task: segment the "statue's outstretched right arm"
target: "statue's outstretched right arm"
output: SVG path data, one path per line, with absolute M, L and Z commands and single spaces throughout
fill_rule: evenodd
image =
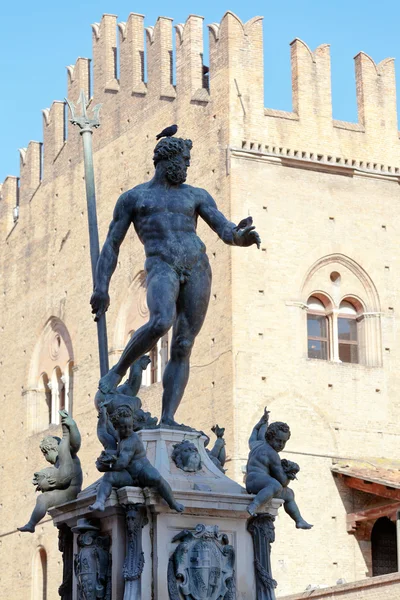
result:
M 99 257 L 96 270 L 94 291 L 90 301 L 92 308 L 92 312 L 96 315 L 95 319 L 96 321 L 107 311 L 110 301 L 108 291 L 111 278 L 117 264 L 119 249 L 123 241 L 131 223 L 131 211 L 129 206 L 131 201 L 131 191 L 121 195 L 116 204 L 113 215 L 113 219 L 110 225 L 107 237 Z

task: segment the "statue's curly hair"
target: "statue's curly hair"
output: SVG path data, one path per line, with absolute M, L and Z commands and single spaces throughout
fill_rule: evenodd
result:
M 110 416 L 110 419 L 115 428 L 118 424 L 121 418 L 133 418 L 133 411 L 127 406 L 121 406 L 115 410 Z
M 279 422 L 274 422 L 269 425 L 266 432 L 265 437 L 266 441 L 269 441 L 275 437 L 279 430 L 280 431 L 281 431 L 287 434 L 288 434 L 288 439 L 290 438 L 291 434 L 288 424 L 281 422 L 277 421 Z
M 157 144 L 154 150 L 153 161 L 155 168 L 159 162 L 163 160 L 167 160 L 171 159 L 180 154 L 186 149 L 184 148 L 191 150 L 193 144 L 191 140 L 187 139 L 172 137 L 167 137 L 160 140 Z
M 57 450 L 61 440 L 59 437 L 55 436 L 47 436 L 41 441 L 40 445 L 40 449 L 43 451 Z

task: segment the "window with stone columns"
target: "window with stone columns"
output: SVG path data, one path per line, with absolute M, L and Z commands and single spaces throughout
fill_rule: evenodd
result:
M 127 343 L 138 329 L 148 321 L 149 315 L 146 298 L 146 280 L 144 271 L 140 271 L 133 280 L 127 291 L 124 295 L 124 299 L 120 307 L 117 318 L 112 348 L 110 350 L 110 360 L 111 364 L 115 364 L 120 356 Z M 142 385 L 146 387 L 161 381 L 169 356 L 169 345 L 170 333 L 166 333 L 148 353 L 151 359 L 151 363 L 143 374 L 142 381 Z
M 329 361 L 338 363 L 359 364 L 370 366 L 380 366 L 382 361 L 381 324 L 381 312 L 379 298 L 376 288 L 370 277 L 360 265 L 348 257 L 338 254 L 334 254 L 321 259 L 314 264 L 305 277 L 302 288 L 303 300 L 296 304 L 305 309 L 306 333 L 305 340 L 307 344 L 305 351 L 307 358 Z
M 362 321 L 363 313 L 363 308 L 360 302 L 351 298 L 347 298 L 341 301 L 339 306 L 335 307 L 327 297 L 320 293 L 318 296 L 311 296 L 307 303 L 307 327 L 308 349 L 308 358 L 327 360 L 334 360 L 335 362 L 358 363 L 363 357 L 359 350 L 359 332 L 362 326 L 358 324 Z
M 33 432 L 41 431 L 60 423 L 59 410 L 64 409 L 72 413 L 73 378 L 74 366 L 72 344 L 67 328 L 61 320 L 52 316 L 45 325 L 33 351 L 28 379 L 28 384 L 23 393 L 26 403 L 28 429 Z

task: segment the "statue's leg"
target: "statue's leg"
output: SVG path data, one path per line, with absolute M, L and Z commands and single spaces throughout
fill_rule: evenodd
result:
M 153 262 L 147 277 L 147 303 L 150 315 L 149 321 L 135 332 L 128 343 L 116 365 L 99 381 L 99 388 L 104 393 L 108 393 L 118 385 L 130 366 L 143 355 L 154 347 L 158 341 L 171 327 L 174 321 L 176 313 L 176 301 L 179 291 L 179 278 L 176 272 L 167 264 L 160 260 Z
M 170 508 L 179 512 L 183 512 L 184 506 L 176 501 L 169 483 L 162 477 L 158 470 L 153 467 L 149 461 L 143 468 L 138 477 L 138 481 L 141 487 L 145 487 L 154 488 L 165 501 L 166 501 Z
M 195 339 L 202 327 L 207 311 L 211 288 L 211 270 L 207 259 L 205 256 L 196 269 L 193 269 L 189 278 L 181 287 L 177 303 L 177 316 L 174 326 L 171 347 L 170 359 L 166 367 L 163 378 L 163 385 L 164 389 L 162 401 L 162 411 L 161 422 L 170 425 L 175 425 L 174 416 L 183 396 L 189 377 L 190 357 Z
M 259 507 L 270 500 L 281 492 L 282 488 L 280 482 L 268 475 L 254 475 L 256 476 L 246 478 L 246 488 L 249 493 L 256 493 L 256 496 L 246 509 L 252 516 L 256 514 Z
M 133 485 L 132 479 L 129 473 L 125 471 L 120 471 L 108 472 L 103 475 L 98 488 L 95 503 L 89 506 L 89 511 L 104 511 L 105 507 L 105 503 L 111 494 L 113 487 L 119 488 Z
M 25 526 L 18 528 L 20 532 L 25 532 L 25 531 L 33 533 L 35 531 L 35 527 L 46 514 L 48 508 L 64 503 L 66 501 L 65 494 L 65 490 L 51 490 L 53 491 L 44 492 L 37 498 L 36 505 L 28 522 Z
M 285 512 L 295 521 L 297 528 L 304 529 L 311 529 L 312 525 L 306 522 L 300 513 L 299 509 L 295 500 L 294 491 L 287 487 L 282 489 L 281 494 L 280 492 L 279 497 L 285 500 L 284 507 Z

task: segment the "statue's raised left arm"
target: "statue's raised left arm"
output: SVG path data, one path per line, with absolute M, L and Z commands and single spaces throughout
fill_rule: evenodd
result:
M 259 234 L 255 231 L 255 227 L 250 225 L 240 229 L 233 223 L 229 221 L 217 207 L 216 202 L 206 190 L 199 189 L 199 200 L 197 206 L 197 212 L 203 219 L 217 234 L 224 243 L 230 245 L 247 247 L 255 244 L 260 248 L 261 240 Z

